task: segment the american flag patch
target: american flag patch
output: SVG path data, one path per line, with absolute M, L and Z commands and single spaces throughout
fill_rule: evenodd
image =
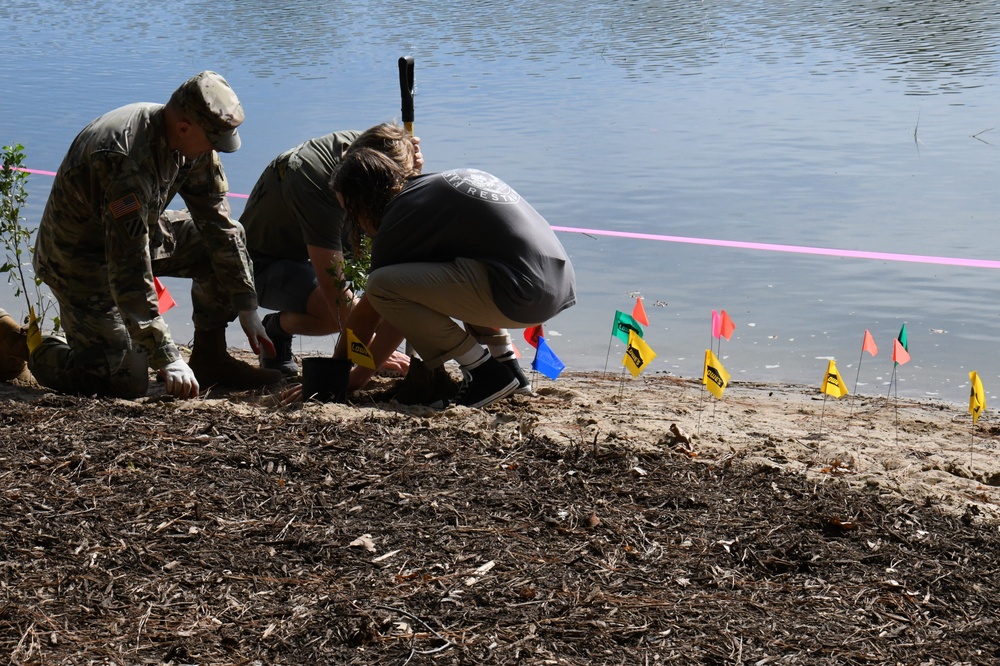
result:
M 136 194 L 129 194 L 111 203 L 109 207 L 112 215 L 115 219 L 119 219 L 124 216 L 140 210 L 141 205 Z

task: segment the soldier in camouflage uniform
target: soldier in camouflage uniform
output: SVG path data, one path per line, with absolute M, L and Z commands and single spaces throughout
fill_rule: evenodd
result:
M 197 396 L 200 388 L 215 385 L 247 390 L 280 381 L 280 372 L 254 367 L 232 358 L 226 349 L 225 327 L 238 316 L 254 350 L 274 349 L 259 317 L 251 266 L 241 225 L 232 218 L 226 196 L 228 186 L 218 153 L 236 151 L 241 143 L 236 129 L 245 117 L 238 98 L 223 77 L 207 70 L 181 84 L 166 105 L 143 103 L 127 105 L 95 119 L 76 137 L 59 169 L 38 230 L 34 258 L 35 272 L 48 284 L 58 302 L 66 340 L 46 336 L 30 353 L 30 369 L 39 383 L 65 393 L 135 398 L 147 393 L 150 367 L 160 372 L 169 394 L 182 398 Z M 159 312 L 153 278 L 160 275 L 192 278 L 194 334 L 190 364 L 185 362 Z M 187 205 L 186 211 L 164 211 L 176 193 Z

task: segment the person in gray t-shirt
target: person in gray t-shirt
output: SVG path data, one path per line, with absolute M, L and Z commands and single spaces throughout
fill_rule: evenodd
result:
M 374 150 L 349 150 L 334 176 L 333 186 L 350 220 L 372 237 L 371 269 L 366 297 L 375 311 L 402 334 L 431 369 L 453 359 L 461 366 L 466 380 L 456 402 L 479 408 L 509 395 L 524 383 L 506 328 L 524 328 L 542 323 L 575 303 L 575 274 L 568 256 L 546 220 L 512 188 L 494 175 L 472 168 L 409 177 L 402 166 Z

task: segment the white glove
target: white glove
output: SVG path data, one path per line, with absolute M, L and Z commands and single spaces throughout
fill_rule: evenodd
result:
M 267 334 L 256 309 L 251 310 L 244 310 L 239 312 L 239 320 L 242 327 L 255 354 L 260 354 L 262 346 L 266 355 L 273 358 L 277 354 L 274 345 Z
M 199 385 L 192 370 L 182 358 L 168 363 L 163 369 L 165 385 L 167 393 L 177 398 L 197 397 L 199 393 Z

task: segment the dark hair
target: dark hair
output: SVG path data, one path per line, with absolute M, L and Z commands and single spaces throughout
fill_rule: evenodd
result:
M 371 233 L 376 232 L 380 226 L 383 212 L 388 203 L 404 188 L 410 172 L 381 151 L 370 148 L 360 147 L 348 151 L 334 173 L 332 180 L 332 188 L 343 197 L 346 216 L 356 228 L 360 227 Z
M 406 178 L 420 174 L 415 159 L 417 148 L 412 135 L 402 127 L 393 123 L 381 123 L 366 130 L 353 141 L 345 153 L 345 157 L 356 151 L 367 149 L 380 152 L 393 161 L 401 168 Z M 361 252 L 361 238 L 364 233 L 356 217 L 357 209 L 354 213 L 347 211 L 350 243 L 356 254 Z M 376 228 L 380 220 L 382 206 L 376 211 L 377 215 L 371 218 Z M 337 175 L 335 170 L 330 185 L 334 191 L 339 190 L 334 181 Z M 348 204 L 356 209 L 364 204 Z M 367 211 L 370 216 L 372 211 Z

